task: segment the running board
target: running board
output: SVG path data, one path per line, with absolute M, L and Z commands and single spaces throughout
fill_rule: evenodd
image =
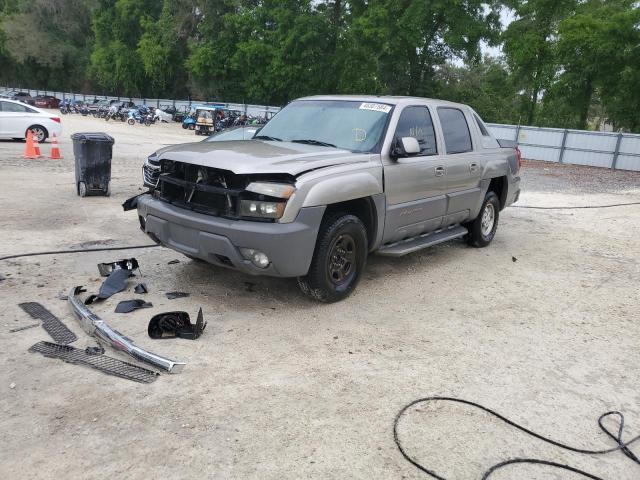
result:
M 376 252 L 380 255 L 395 257 L 403 256 L 407 254 L 451 240 L 462 237 L 468 233 L 468 230 L 464 227 L 457 225 L 445 229 L 439 230 L 410 239 L 404 240 L 384 246 Z

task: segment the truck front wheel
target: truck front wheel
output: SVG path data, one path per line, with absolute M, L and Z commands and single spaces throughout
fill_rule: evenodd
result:
M 356 216 L 343 213 L 328 216 L 323 222 L 319 232 L 314 254 L 308 274 L 298 278 L 298 283 L 302 291 L 320 302 L 331 303 L 339 301 L 350 295 L 357 285 L 366 264 L 367 253 L 368 247 L 366 230 L 360 219 Z

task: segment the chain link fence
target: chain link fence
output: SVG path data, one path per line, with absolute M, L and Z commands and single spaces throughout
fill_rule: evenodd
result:
M 7 87 L 1 87 L 0 90 L 26 92 L 33 97 L 40 95 L 49 96 L 53 96 L 61 100 L 81 101 L 91 103 L 95 100 L 100 101 L 130 101 L 137 105 L 144 105 L 159 108 L 165 106 L 174 106 L 179 110 L 190 110 L 192 105 L 212 104 L 222 106 L 231 110 L 238 110 L 245 114 L 260 117 L 264 117 L 279 111 L 281 107 L 238 103 L 233 103 L 210 100 L 199 100 L 191 99 L 185 100 L 171 99 L 128 97 L 88 94 L 84 94 L 69 92 L 61 92 L 45 90 L 36 90 Z

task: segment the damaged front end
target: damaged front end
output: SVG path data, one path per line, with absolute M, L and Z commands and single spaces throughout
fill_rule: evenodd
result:
M 157 186 L 153 192 L 154 196 L 162 201 L 182 208 L 209 215 L 235 220 L 239 219 L 266 222 L 276 222 L 283 215 L 287 201 L 295 191 L 295 177 L 288 174 L 236 174 L 231 171 L 165 159 L 161 161 L 161 171 Z
M 179 373 L 183 368 L 185 363 L 166 358 L 147 351 L 135 345 L 132 341 L 113 329 L 101 319 L 87 308 L 78 295 L 85 290 L 81 287 L 76 287 L 71 290 L 68 297 L 68 301 L 73 313 L 80 323 L 85 332 L 102 342 L 111 346 L 115 349 L 123 352 L 138 360 L 170 373 Z

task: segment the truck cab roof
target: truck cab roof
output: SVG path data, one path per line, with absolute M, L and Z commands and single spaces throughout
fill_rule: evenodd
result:
M 461 108 L 469 108 L 467 105 L 438 99 L 408 96 L 387 96 L 365 95 L 316 95 L 296 99 L 296 101 L 317 100 L 322 100 L 329 101 L 333 100 L 342 101 L 353 101 L 377 103 L 382 103 L 396 106 L 397 105 L 403 106 L 408 105 L 424 105 L 447 106 Z

